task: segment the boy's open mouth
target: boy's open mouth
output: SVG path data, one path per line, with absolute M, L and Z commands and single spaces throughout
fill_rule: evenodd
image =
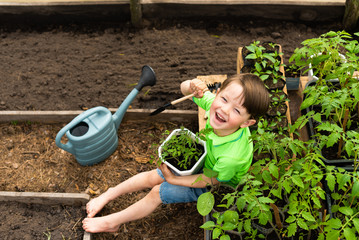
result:
M 226 122 L 226 121 L 220 114 L 216 113 L 215 115 L 216 119 L 220 122 Z

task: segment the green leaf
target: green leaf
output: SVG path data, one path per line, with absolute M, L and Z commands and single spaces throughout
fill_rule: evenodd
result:
M 251 225 L 251 221 L 252 220 L 248 219 L 246 221 L 245 219 L 244 225 L 244 229 L 247 233 L 251 233 L 251 229 L 252 229 Z
M 342 224 L 342 222 L 337 218 L 333 218 L 327 221 L 328 225 L 332 228 L 337 229 L 341 228 Z
M 206 222 L 202 225 L 199 227 L 201 228 L 209 230 L 210 230 L 214 229 L 212 228 L 215 227 L 215 223 L 212 221 L 208 221 Z
M 329 147 L 333 146 L 340 138 L 342 136 L 338 133 L 334 132 L 332 133 L 328 136 L 328 140 L 326 146 Z
M 353 209 L 349 207 L 341 207 L 340 206 L 339 211 L 344 214 L 349 216 L 353 215 Z
M 225 222 L 222 227 L 223 230 L 225 231 L 232 230 L 236 228 L 236 225 L 232 223 L 228 222 Z
M 321 54 L 323 55 L 316 56 L 312 58 L 312 61 L 313 65 L 317 65 L 322 62 L 323 62 L 329 58 L 330 58 L 330 55 L 329 55 Z
M 307 212 L 303 212 L 302 214 L 303 218 L 307 220 L 308 221 L 310 221 L 315 222 L 315 218 L 313 217 L 311 213 Z
M 359 184 L 358 180 L 355 180 L 352 188 L 352 194 L 351 192 L 352 196 L 353 197 L 354 197 L 358 196 L 359 192 Z
M 246 202 L 243 198 L 239 198 L 236 203 L 238 210 L 242 211 L 244 208 L 246 204 Z
M 209 214 L 213 208 L 215 201 L 214 196 L 211 192 L 207 192 L 202 194 L 201 194 L 198 199 L 197 204 L 197 209 L 199 213 L 203 216 L 205 216 Z
M 246 59 L 256 59 L 256 55 L 253 53 L 249 54 L 246 56 Z
M 283 186 L 287 193 L 290 193 L 292 189 L 292 186 L 291 188 L 290 184 L 288 180 L 286 180 L 283 182 Z
M 268 183 L 272 184 L 273 182 L 272 178 L 269 171 L 264 171 L 262 175 L 263 179 Z
M 311 97 L 305 98 L 302 103 L 300 107 L 300 111 L 301 110 L 308 108 L 310 106 L 314 105 L 317 99 L 317 98 L 313 96 Z
M 354 230 L 348 227 L 347 227 L 345 228 L 344 229 L 344 233 L 345 239 L 349 239 L 347 240 L 353 239 L 357 239 L 354 231 L 352 231 Z
M 274 203 L 274 200 L 271 199 L 267 197 L 259 197 L 258 200 L 260 203 Z
M 220 240 L 231 240 L 230 236 L 228 235 L 222 235 L 220 238 Z
M 223 218 L 224 218 L 224 222 L 228 222 L 234 224 L 238 223 L 239 215 L 237 211 L 230 210 L 226 210 L 228 211 L 225 211 L 223 215 L 224 215 Z
M 303 219 L 299 218 L 298 218 L 297 222 L 299 227 L 305 230 L 309 230 L 308 226 L 307 225 Z
M 292 177 L 293 183 L 294 183 L 298 186 L 302 188 L 304 188 L 304 185 L 302 179 L 299 177 L 301 176 L 295 175 Z
M 359 233 L 359 219 L 358 218 L 354 218 L 353 221 L 356 231 Z
M 262 212 L 259 214 L 259 223 L 262 225 L 266 225 L 269 219 L 269 217 L 266 213 Z
M 291 223 L 287 229 L 288 229 L 288 237 L 294 236 L 297 231 L 297 225 L 294 221 L 294 223 Z
M 350 176 L 349 174 L 344 174 L 339 178 L 338 176 L 338 183 L 339 185 L 338 187 L 341 191 L 345 185 L 349 182 L 351 177 Z
M 222 231 L 221 229 L 217 228 L 215 228 L 212 233 L 212 238 L 215 239 L 216 239 L 221 235 Z
M 313 115 L 313 119 L 318 122 L 321 122 L 321 114 L 319 113 L 315 113 L 317 114 Z
M 333 175 L 329 173 L 328 172 L 326 179 L 328 186 L 330 190 L 330 191 L 334 191 L 335 183 L 336 183 L 334 175 Z
M 272 189 L 271 192 L 274 196 L 280 199 L 282 199 L 281 192 L 282 194 L 282 189 L 280 187 L 277 189 Z
M 270 163 L 272 164 L 269 164 L 269 170 L 272 175 L 276 178 L 278 178 L 279 174 L 278 168 L 274 163 Z
M 237 230 L 238 232 L 242 232 L 243 226 L 243 221 L 239 221 L 241 222 L 238 222 L 237 226 Z
M 328 232 L 328 234 L 326 234 L 326 238 L 327 236 L 326 240 L 336 240 L 340 239 L 339 236 L 340 236 L 340 232 L 336 230 L 331 230 L 333 231 Z
M 296 221 L 296 217 L 292 216 L 289 216 L 286 220 L 287 223 L 290 223 Z

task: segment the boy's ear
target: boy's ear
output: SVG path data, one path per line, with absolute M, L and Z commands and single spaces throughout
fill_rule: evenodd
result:
M 255 124 L 256 122 L 256 120 L 254 119 L 248 119 L 248 120 L 241 124 L 240 127 L 243 128 L 251 126 Z

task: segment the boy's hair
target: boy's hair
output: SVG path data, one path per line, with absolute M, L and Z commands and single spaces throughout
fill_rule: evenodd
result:
M 225 89 L 230 83 L 235 82 L 239 84 L 243 87 L 243 94 L 244 100 L 243 105 L 252 118 L 256 119 L 260 116 L 265 114 L 268 110 L 270 102 L 269 93 L 262 80 L 256 75 L 249 73 L 245 73 L 241 74 L 237 74 L 230 77 L 225 80 L 220 87 L 220 91 Z

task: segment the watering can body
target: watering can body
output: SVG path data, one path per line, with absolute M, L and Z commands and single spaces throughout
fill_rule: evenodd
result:
M 98 107 L 92 108 L 84 112 L 75 118 L 59 132 L 56 138 L 56 144 L 61 148 L 67 151 L 75 156 L 79 164 L 86 166 L 95 164 L 104 160 L 112 154 L 116 150 L 118 143 L 117 130 L 114 123 L 112 113 L 106 108 L 100 106 Z M 61 138 L 65 133 L 68 140 L 66 144 L 61 143 Z
M 128 108 L 143 86 L 152 86 L 155 84 L 156 80 L 153 70 L 148 66 L 144 66 L 139 84 L 129 94 L 122 103 L 118 110 L 112 115 L 111 111 L 104 107 L 100 106 L 87 110 L 76 117 L 68 124 L 59 131 L 55 140 L 57 146 L 74 155 L 79 164 L 86 166 L 92 165 L 101 162 L 110 156 L 116 149 L 118 145 L 118 140 L 117 131 L 125 113 Z M 62 138 L 65 134 L 68 140 L 65 144 L 61 142 Z

